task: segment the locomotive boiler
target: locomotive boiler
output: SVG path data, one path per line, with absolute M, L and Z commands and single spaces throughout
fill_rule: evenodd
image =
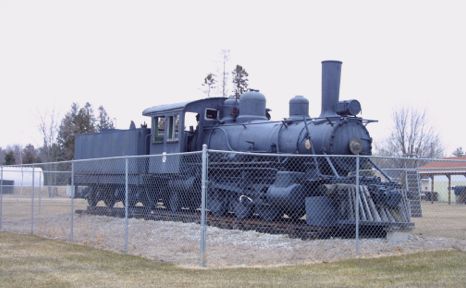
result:
M 388 227 L 401 224 L 410 224 L 409 204 L 401 185 L 391 180 L 370 158 L 372 139 L 365 125 L 374 121 L 357 117 L 362 108 L 358 100 L 339 100 L 341 61 L 322 61 L 322 108 L 319 117 L 309 117 L 309 101 L 304 96 L 296 96 L 289 101 L 289 115 L 281 121 L 271 121 L 265 96 L 257 90 L 248 90 L 239 99 L 233 98 L 215 97 L 188 102 L 149 107 L 142 114 L 151 118 L 151 127 L 136 128 L 133 124 L 129 130 L 109 130 L 102 133 L 81 135 L 76 138 L 75 159 L 82 159 L 127 155 L 168 155 L 178 153 L 176 157 L 155 157 L 130 167 L 130 206 L 140 203 L 149 210 L 161 206 L 175 212 L 185 209 L 197 209 L 200 203 L 200 163 L 182 153 L 200 151 L 205 143 L 209 150 L 209 177 L 207 197 L 207 207 L 214 215 L 221 216 L 229 213 L 239 219 L 258 217 L 267 221 L 276 221 L 283 218 L 300 219 L 304 217 L 309 225 L 325 226 L 354 224 L 357 212 L 364 224 Z M 95 168 L 87 162 L 78 162 L 75 168 L 76 177 L 75 184 L 86 187 L 86 197 L 90 206 L 95 206 L 102 199 L 110 209 L 118 201 L 123 201 L 122 183 L 123 168 L 114 166 Z M 357 179 L 361 187 L 356 187 L 356 165 L 367 173 Z M 363 155 L 356 161 L 355 155 Z

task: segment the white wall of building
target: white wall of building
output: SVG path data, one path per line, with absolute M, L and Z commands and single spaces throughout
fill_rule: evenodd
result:
M 35 187 L 42 187 L 44 183 L 44 174 L 42 168 L 36 167 L 35 168 L 29 167 L 17 167 L 3 166 L 3 180 L 14 180 L 14 186 L 18 186 L 31 187 L 33 186 L 33 181 Z

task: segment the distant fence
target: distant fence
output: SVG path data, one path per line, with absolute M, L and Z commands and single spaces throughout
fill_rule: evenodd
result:
M 429 163 L 452 163 L 458 160 L 431 159 L 389 158 L 365 156 L 295 155 L 244 153 L 209 150 L 205 148 L 202 152 L 93 159 L 17 166 L 0 166 L 0 231 L 25 233 L 86 244 L 90 246 L 119 251 L 187 266 L 225 267 L 229 266 L 293 264 L 353 258 L 447 249 L 466 249 L 466 190 L 452 188 L 464 183 L 457 178 L 428 172 Z M 448 197 L 425 197 L 432 192 L 420 186 L 422 176 L 429 181 L 428 186 Z M 16 170 L 25 181 L 19 182 L 6 177 Z

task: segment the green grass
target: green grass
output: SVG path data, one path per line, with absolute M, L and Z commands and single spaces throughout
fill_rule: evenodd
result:
M 332 263 L 269 268 L 201 269 L 184 269 L 169 264 L 152 261 L 139 257 L 98 250 L 93 248 L 40 238 L 35 236 L 0 233 L 0 287 L 164 287 L 333 287 L 466 287 L 466 253 L 458 251 L 444 251 L 383 258 L 345 261 Z

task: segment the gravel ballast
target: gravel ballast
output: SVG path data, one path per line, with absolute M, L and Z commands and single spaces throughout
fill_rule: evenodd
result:
M 254 231 L 231 230 L 208 227 L 207 232 L 206 258 L 208 267 L 215 268 L 249 266 L 274 266 L 337 261 L 356 257 L 356 247 L 354 239 L 330 239 L 308 240 L 294 239 L 287 236 L 262 233 Z M 128 253 L 187 267 L 198 267 L 200 262 L 200 225 L 193 223 L 133 219 L 129 220 L 129 230 Z M 466 240 L 419 235 L 405 232 L 401 237 L 390 237 L 386 239 L 362 239 L 360 243 L 360 257 L 376 257 L 392 255 L 399 255 L 417 252 L 454 249 L 466 251 Z M 124 219 L 104 216 L 84 215 L 74 215 L 74 242 L 109 250 L 123 251 L 124 247 L 125 228 Z M 38 218 L 35 227 L 35 234 L 53 239 L 69 239 L 70 217 L 66 215 L 43 218 Z M 10 231 L 22 231 L 17 227 L 24 227 L 26 233 L 31 224 L 5 221 L 3 230 Z

